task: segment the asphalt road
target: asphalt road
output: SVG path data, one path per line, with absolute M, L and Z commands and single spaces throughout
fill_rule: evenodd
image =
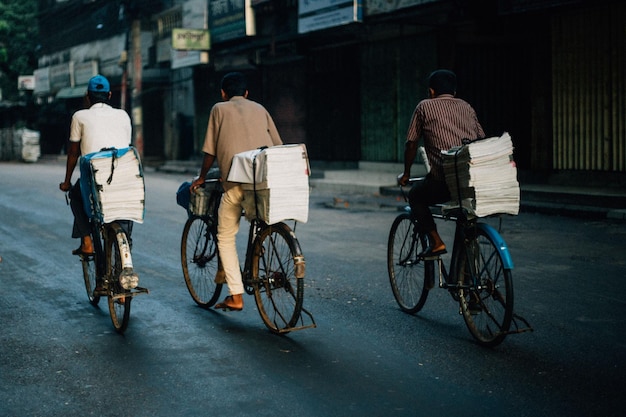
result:
M 351 204 L 331 204 L 335 196 L 312 193 L 309 221 L 296 229 L 307 263 L 305 306 L 314 316 L 318 327 L 277 337 L 266 330 L 250 297 L 246 297 L 243 313 L 206 311 L 195 306 L 184 285 L 180 265 L 180 237 L 186 214 L 175 203 L 175 191 L 186 176 L 146 172 L 147 201 L 146 222 L 134 228 L 134 263 L 142 282 L 152 292 L 133 301 L 129 328 L 123 337 L 113 332 L 105 302 L 98 310 L 87 303 L 80 264 L 70 253 L 78 241 L 70 239 L 71 214 L 59 187 L 65 166 L 53 160 L 33 164 L 0 162 L 0 321 L 0 415 L 5 416 L 417 416 L 621 416 L 626 402 L 622 391 L 626 381 L 626 302 L 620 295 L 626 276 L 626 228 L 625 224 L 528 214 L 505 218 L 503 233 L 513 255 L 516 311 L 530 322 L 535 332 L 512 335 L 495 349 L 485 349 L 474 343 L 454 302 L 444 290 L 433 290 L 423 311 L 413 317 L 399 311 L 389 288 L 385 263 L 387 234 L 396 212 L 385 205 L 386 199 L 339 196 Z M 443 224 L 442 235 L 451 239 L 452 224 Z

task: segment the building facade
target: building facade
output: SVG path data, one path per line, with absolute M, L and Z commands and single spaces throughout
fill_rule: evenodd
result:
M 459 80 L 457 95 L 473 104 L 488 136 L 511 133 L 518 167 L 539 176 L 561 171 L 626 174 L 626 81 L 626 4 L 620 1 L 552 0 L 498 0 L 476 1 L 440 0 L 283 0 L 91 1 L 71 0 L 56 2 L 49 0 L 41 11 L 42 50 L 36 77 L 36 93 L 42 106 L 75 108 L 87 76 L 97 71 L 111 78 L 119 104 L 130 110 L 144 156 L 160 160 L 199 158 L 210 107 L 220 100 L 219 81 L 227 71 L 243 71 L 250 81 L 250 98 L 263 104 L 271 112 L 286 143 L 306 143 L 312 160 L 353 167 L 358 161 L 401 162 L 406 130 L 416 102 L 426 97 L 428 73 L 439 67 L 455 70 Z M 178 29 L 188 29 L 187 38 L 209 34 L 209 46 L 174 47 L 173 38 Z M 66 17 L 60 29 L 59 16 Z

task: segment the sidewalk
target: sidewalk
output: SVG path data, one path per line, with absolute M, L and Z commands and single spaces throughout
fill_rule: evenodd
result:
M 400 195 L 399 187 L 395 183 L 397 175 L 402 172 L 404 166 L 400 163 L 359 162 L 356 169 L 342 169 L 330 168 L 322 162 L 311 161 L 311 171 L 310 184 L 313 190 L 333 196 L 329 205 L 344 208 L 386 207 L 401 206 L 405 204 Z M 520 212 L 532 212 L 590 219 L 606 219 L 626 221 L 626 187 L 614 186 L 593 186 L 589 180 L 586 184 L 575 186 L 567 184 L 561 179 L 559 184 L 539 183 L 520 180 L 521 195 Z M 177 161 L 169 161 L 155 169 L 161 172 L 187 173 L 191 175 L 197 174 L 199 162 Z M 423 176 L 426 172 L 423 166 L 415 164 L 412 173 L 413 177 Z
M 626 188 L 614 186 L 599 187 L 588 185 L 579 186 L 531 183 L 520 181 L 521 194 L 520 211 L 594 219 L 626 220 Z M 313 163 L 310 184 L 315 190 L 336 194 L 335 205 L 363 205 L 363 195 L 382 196 L 400 196 L 399 188 L 395 183 L 396 176 L 404 170 L 402 164 L 367 163 L 361 162 L 358 169 L 328 170 L 321 169 L 317 172 Z M 411 175 L 420 176 L 425 174 L 424 168 L 416 164 Z M 374 199 L 375 204 L 380 203 Z M 401 200 L 398 204 L 404 204 Z

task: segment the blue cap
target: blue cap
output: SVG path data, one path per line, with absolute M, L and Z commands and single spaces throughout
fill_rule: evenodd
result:
M 87 90 L 93 92 L 110 92 L 110 85 L 108 80 L 103 76 L 98 74 L 90 79 L 89 81 Z

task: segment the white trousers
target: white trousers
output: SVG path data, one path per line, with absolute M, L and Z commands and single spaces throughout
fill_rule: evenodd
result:
M 244 291 L 241 272 L 236 245 L 236 236 L 239 229 L 242 211 L 243 191 L 241 185 L 236 185 L 223 193 L 218 213 L 218 220 L 217 235 L 219 255 L 225 274 L 230 295 L 242 294 Z

